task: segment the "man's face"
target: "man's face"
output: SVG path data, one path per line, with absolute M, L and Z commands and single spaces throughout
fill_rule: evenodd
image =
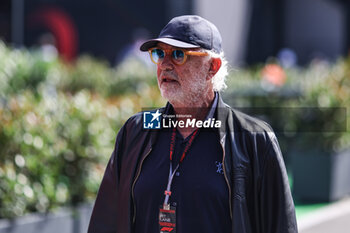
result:
M 211 90 L 212 86 L 210 79 L 207 79 L 208 73 L 210 66 L 208 56 L 203 57 L 195 56 L 189 56 L 184 64 L 180 65 L 174 64 L 171 59 L 171 55 L 167 53 L 162 62 L 158 63 L 157 68 L 157 76 L 159 88 L 163 97 L 169 100 L 170 103 L 180 105 L 188 105 L 191 103 L 196 103 L 202 98 Z M 175 47 L 162 43 L 158 43 L 158 47 L 164 49 L 171 49 Z M 193 51 L 196 49 L 191 49 L 189 50 Z

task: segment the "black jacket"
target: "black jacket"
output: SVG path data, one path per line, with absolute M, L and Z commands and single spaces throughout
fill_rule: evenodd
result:
M 232 233 L 297 233 L 297 227 L 294 206 L 289 186 L 288 179 L 284 163 L 278 143 L 274 133 L 266 123 L 235 110 L 226 105 L 219 96 L 219 100 L 216 116 L 222 123 L 219 139 L 223 149 L 223 161 L 224 173 L 230 195 L 230 209 L 232 220 Z M 106 169 L 97 197 L 91 218 L 88 233 L 132 233 L 135 208 L 133 201 L 133 187 L 141 170 L 142 164 L 156 142 L 157 130 L 142 130 L 142 112 L 130 118 L 119 131 L 116 141 L 115 147 Z M 168 107 L 160 109 L 166 112 Z

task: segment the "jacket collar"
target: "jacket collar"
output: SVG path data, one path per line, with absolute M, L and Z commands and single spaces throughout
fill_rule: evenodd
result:
M 218 91 L 218 96 L 219 98 L 217 107 L 216 112 L 217 120 L 221 121 L 221 126 L 219 130 L 220 139 L 221 143 L 224 139 L 227 131 L 226 128 L 229 127 L 229 123 L 228 119 L 230 115 L 230 108 L 223 100 L 220 93 Z

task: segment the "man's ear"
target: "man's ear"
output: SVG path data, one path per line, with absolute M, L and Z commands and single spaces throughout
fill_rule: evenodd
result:
M 212 57 L 211 62 L 208 75 L 208 79 L 210 79 L 217 73 L 220 68 L 222 64 L 222 62 L 220 58 L 213 58 Z

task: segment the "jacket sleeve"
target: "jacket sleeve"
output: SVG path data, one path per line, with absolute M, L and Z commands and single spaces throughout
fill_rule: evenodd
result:
M 119 132 L 116 141 L 114 150 L 107 165 L 97 196 L 92 213 L 88 229 L 88 233 L 116 233 L 116 225 L 117 199 L 118 179 L 119 181 L 118 168 L 118 157 L 121 156 L 122 151 L 123 139 L 125 131 L 125 124 Z
M 286 169 L 276 136 L 272 133 L 268 133 L 269 140 L 267 149 L 264 156 L 265 160 L 262 171 L 260 191 L 258 199 L 260 199 L 260 219 L 261 233 L 298 233 L 294 205 L 289 185 Z

